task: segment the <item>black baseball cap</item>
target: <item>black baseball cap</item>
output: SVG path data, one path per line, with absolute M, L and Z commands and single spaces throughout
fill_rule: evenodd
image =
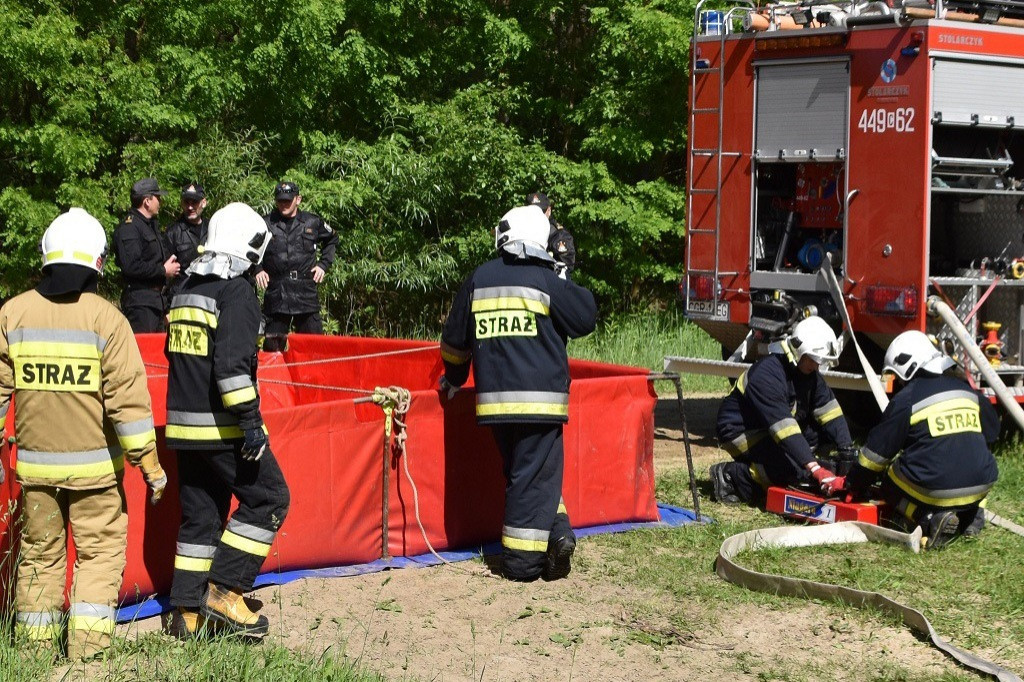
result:
M 299 186 L 293 182 L 283 181 L 276 184 L 274 196 L 275 196 L 275 200 L 288 200 L 292 199 L 300 194 Z
M 546 194 L 539 192 L 535 192 L 527 196 L 527 205 L 536 205 L 540 207 L 542 211 L 546 211 L 552 205 Z
M 135 182 L 131 188 L 131 197 L 143 197 L 152 195 L 163 196 L 167 194 L 167 191 L 161 189 L 156 179 L 152 178 L 144 178 Z
M 181 198 L 183 199 L 200 200 L 206 197 L 204 188 L 201 184 L 195 181 L 191 181 L 182 186 L 181 193 Z

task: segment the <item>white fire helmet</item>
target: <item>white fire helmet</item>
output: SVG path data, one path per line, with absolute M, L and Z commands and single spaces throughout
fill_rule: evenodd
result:
M 56 218 L 45 231 L 40 244 L 42 255 L 42 267 L 58 264 L 72 264 L 88 267 L 98 272 L 102 271 L 107 248 L 106 235 L 99 221 L 82 208 L 74 207 Z
M 796 324 L 789 338 L 789 344 L 794 356 L 794 362 L 798 363 L 803 356 L 809 356 L 818 363 L 821 368 L 828 368 L 838 363 L 839 349 L 837 336 L 830 326 L 821 318 L 817 316 L 810 316 Z
M 495 231 L 495 248 L 500 251 L 505 247 L 520 242 L 535 247 L 542 252 L 546 252 L 550 228 L 550 222 L 542 210 L 536 205 L 528 205 L 514 208 L 507 212 L 501 219 Z
M 891 372 L 904 381 L 910 381 L 920 369 L 936 374 L 940 374 L 956 364 L 953 360 L 935 346 L 926 334 L 920 331 L 912 330 L 899 334 L 892 342 L 887 349 L 884 360 L 883 373 Z
M 210 221 L 207 240 L 204 245 L 204 251 L 233 256 L 255 263 L 260 263 L 272 236 L 263 218 L 245 203 L 235 202 L 227 205 L 215 212 Z

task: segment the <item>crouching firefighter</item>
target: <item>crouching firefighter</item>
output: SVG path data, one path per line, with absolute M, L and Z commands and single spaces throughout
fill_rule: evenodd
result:
M 441 352 L 445 370 L 440 389 L 450 397 L 467 380 L 471 364 L 475 376 L 477 422 L 491 427 L 503 459 L 506 484 L 503 534 L 503 575 L 511 580 L 560 579 L 569 574 L 576 541 L 561 494 L 563 474 L 563 424 L 568 421 L 569 371 L 565 340 L 590 334 L 596 325 L 596 304 L 590 291 L 556 275 L 554 261 L 546 249 L 550 223 L 538 206 L 522 206 L 507 212 L 495 231 L 499 257 L 478 267 L 460 288 L 442 333 Z
M 251 589 L 289 508 L 289 489 L 269 445 L 256 384 L 257 343 L 262 316 L 250 276 L 252 267 L 260 262 L 270 237 L 264 220 L 246 204 L 232 202 L 212 215 L 203 254 L 187 269 L 188 277 L 172 301 L 165 353 L 169 361 L 166 438 L 168 446 L 177 450 L 182 516 L 175 556 L 171 603 L 175 608 L 169 623 L 169 633 L 182 638 L 213 630 L 255 638 L 262 638 L 268 631 L 268 618 L 253 611 L 242 595 Z M 227 519 L 232 495 L 239 501 L 236 511 Z
M 814 457 L 820 430 L 838 446 L 841 452 L 851 452 L 854 448 L 848 425 L 837 401 L 818 370 L 838 362 L 838 344 L 836 334 L 822 318 L 812 316 L 800 321 L 787 338 L 770 346 L 770 354 L 759 360 L 738 379 L 733 390 L 723 401 L 717 416 L 717 435 L 722 446 L 735 460 L 713 465 L 710 470 L 714 499 L 721 502 L 761 504 L 768 486 L 785 486 L 814 482 L 827 495 L 834 493 L 843 480 Z
M 37 287 L 10 300 L 0 311 L 0 432 L 13 396 L 16 402 L 15 427 L 19 446 L 16 474 L 21 490 L 21 560 L 17 567 L 16 630 L 19 636 L 43 646 L 59 645 L 62 629 L 66 575 L 66 529 L 69 524 L 77 555 L 67 620 L 67 654 L 73 659 L 94 657 L 110 645 L 125 559 L 128 520 L 122 483 L 124 459 L 141 468 L 155 504 L 168 482 L 157 457 L 154 427 L 144 365 L 128 321 L 121 312 L 95 293 L 106 252 L 106 238 L 101 224 L 82 208 L 72 208 L 53 221 L 42 237 L 43 277 Z
M 854 498 L 862 496 L 868 487 L 881 478 L 881 494 L 888 504 L 888 523 L 907 532 L 921 525 L 925 548 L 938 549 L 962 534 L 974 535 L 980 532 L 985 520 L 980 505 L 998 478 L 997 463 L 989 448 L 999 435 L 999 419 L 989 400 L 972 389 L 964 380 L 943 373 L 955 366 L 955 362 L 941 351 L 921 331 L 907 331 L 896 337 L 886 351 L 883 373 L 892 373 L 897 391 L 878 423 L 870 432 L 856 464 L 846 479 L 846 487 Z

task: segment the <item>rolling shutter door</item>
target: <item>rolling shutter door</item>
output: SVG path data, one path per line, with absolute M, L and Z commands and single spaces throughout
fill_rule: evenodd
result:
M 1024 66 L 944 59 L 935 59 L 933 65 L 933 111 L 936 122 L 1002 127 L 1014 124 L 1024 126 Z
M 756 122 L 755 156 L 761 160 L 827 160 L 844 158 L 848 123 L 849 75 L 847 61 L 760 65 L 757 69 Z

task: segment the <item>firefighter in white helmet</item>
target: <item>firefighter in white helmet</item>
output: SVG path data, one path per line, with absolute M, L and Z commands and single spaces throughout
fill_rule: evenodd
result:
M 269 619 L 251 610 L 242 595 L 251 589 L 289 508 L 289 490 L 277 461 L 270 449 L 256 382 L 257 344 L 262 318 L 250 273 L 261 260 L 271 237 L 264 220 L 246 204 L 232 202 L 212 215 L 203 254 L 189 266 L 187 279 L 171 303 L 166 351 L 169 362 L 166 439 L 168 446 L 177 450 L 182 519 L 176 549 L 170 604 L 175 607 L 168 630 L 177 637 L 191 637 L 204 631 L 205 625 L 253 638 L 265 636 Z M 227 518 L 232 495 L 239 501 L 236 511 Z
M 846 485 L 853 496 L 861 496 L 876 480 L 881 479 L 881 493 L 888 503 L 889 523 L 905 531 L 922 526 L 927 548 L 937 549 L 964 533 L 980 532 L 984 522 L 980 505 L 998 478 L 997 464 L 989 448 L 999 435 L 999 419 L 990 402 L 960 378 L 945 373 L 956 364 L 919 331 L 907 331 L 896 337 L 890 345 L 885 356 L 883 372 L 892 374 L 897 391 L 884 412 L 879 423 L 870 431 L 857 463 L 846 479 Z
M 477 423 L 490 426 L 503 458 L 506 481 L 503 535 L 503 575 L 511 580 L 558 579 L 568 576 L 576 541 L 561 494 L 563 469 L 563 425 L 569 418 L 569 371 L 565 341 L 592 333 L 596 323 L 596 304 L 590 291 L 556 275 L 554 258 L 547 252 L 549 221 L 537 205 L 516 207 L 503 216 L 495 233 L 498 257 L 478 267 L 460 288 L 444 327 L 440 348 L 445 370 L 440 386 L 449 397 L 466 382 L 472 365 L 476 388 Z
M 59 642 L 64 618 L 66 567 L 66 527 L 70 524 L 78 556 L 67 618 L 67 653 L 72 658 L 90 658 L 109 646 L 115 625 L 115 610 L 125 562 L 127 520 L 122 483 L 124 457 L 141 468 L 155 504 L 168 481 L 159 463 L 144 364 L 128 322 L 121 312 L 95 293 L 106 252 L 106 238 L 101 224 L 81 208 L 73 208 L 53 220 L 42 239 L 43 278 L 36 288 L 11 299 L 0 311 L 0 428 L 14 397 L 16 403 L 15 428 L 18 444 L 16 475 L 21 487 L 21 551 L 16 590 L 16 629 L 29 640 L 49 646 Z
M 854 448 L 849 428 L 838 402 L 818 370 L 834 365 L 838 360 L 839 349 L 836 334 L 824 320 L 815 315 L 799 321 L 786 339 L 771 346 L 769 355 L 759 360 L 738 379 L 733 390 L 722 403 L 717 418 L 717 438 L 734 461 L 715 464 L 710 470 L 714 499 L 726 503 L 761 503 L 769 485 L 784 486 L 814 481 L 827 496 L 835 493 L 843 480 L 814 457 L 820 431 L 838 446 L 841 452 L 852 453 Z

